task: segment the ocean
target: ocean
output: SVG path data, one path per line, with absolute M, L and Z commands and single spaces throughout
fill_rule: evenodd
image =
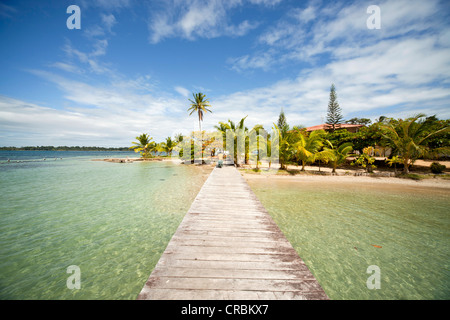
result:
M 178 165 L 168 161 L 117 163 L 97 161 L 91 159 L 137 157 L 134 152 L 32 151 L 0 151 L 0 299 L 135 299 L 211 170 L 206 167 Z M 75 276 L 79 281 L 79 289 L 73 287 Z
M 248 180 L 252 189 L 314 275 L 330 298 L 339 300 L 450 300 L 450 190 L 430 187 L 362 183 L 356 179 L 351 183 L 333 182 L 333 177 L 325 178 L 317 181 L 257 179 Z
M 210 166 L 179 165 L 166 161 L 123 163 L 96 161 L 91 159 L 136 157 L 136 153 L 120 152 L 98 152 L 0 151 L 0 299 L 135 299 L 210 172 Z M 449 190 L 381 185 L 377 187 L 356 183 L 348 184 L 283 180 L 260 179 L 249 181 L 250 186 L 322 286 L 330 299 L 393 299 L 450 299 L 450 205 Z M 75 277 L 79 280 L 79 288 L 73 286 Z M 370 286 L 378 281 L 379 287 Z

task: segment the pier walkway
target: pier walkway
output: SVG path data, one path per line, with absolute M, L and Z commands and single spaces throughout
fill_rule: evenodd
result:
M 328 299 L 327 295 L 262 205 L 236 168 L 226 166 L 213 169 L 144 286 L 137 299 L 166 300 L 253 300 Z

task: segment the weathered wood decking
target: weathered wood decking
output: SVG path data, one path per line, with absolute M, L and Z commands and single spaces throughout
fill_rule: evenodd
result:
M 214 169 L 203 186 L 154 269 L 137 299 L 221 300 L 323 299 L 329 299 L 322 288 L 251 190 L 245 180 L 233 166 Z

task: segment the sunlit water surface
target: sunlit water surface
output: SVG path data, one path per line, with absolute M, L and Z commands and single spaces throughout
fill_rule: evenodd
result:
M 331 299 L 450 299 L 450 191 L 444 189 L 388 186 L 371 186 L 358 183 L 348 184 L 317 182 L 262 179 L 250 179 L 249 183 L 253 190 L 318 280 Z M 369 289 L 376 281 L 373 271 L 367 274 L 368 266 L 377 265 L 380 271 L 380 289 Z
M 80 152 L 17 152 L 0 152 L 0 299 L 135 299 L 210 172 L 204 167 L 178 165 L 168 162 L 156 162 L 114 163 L 90 160 L 94 158 L 113 157 L 112 153 Z M 72 265 L 78 266 L 80 271 L 80 289 L 69 289 L 66 282 L 72 274 L 66 269 Z M 136 157 L 133 153 L 119 153 L 113 156 Z

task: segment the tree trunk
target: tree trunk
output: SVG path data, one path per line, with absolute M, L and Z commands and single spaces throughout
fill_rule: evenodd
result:
M 201 164 L 205 164 L 206 163 L 203 158 L 203 135 L 202 131 L 201 120 L 199 116 L 199 125 L 201 141 L 201 148 L 200 152 L 201 160 Z
M 407 174 L 409 173 L 409 159 L 405 158 L 403 162 L 404 166 L 403 171 L 406 175 Z
M 301 171 L 305 171 L 305 162 L 306 161 L 302 160 L 302 167 Z

